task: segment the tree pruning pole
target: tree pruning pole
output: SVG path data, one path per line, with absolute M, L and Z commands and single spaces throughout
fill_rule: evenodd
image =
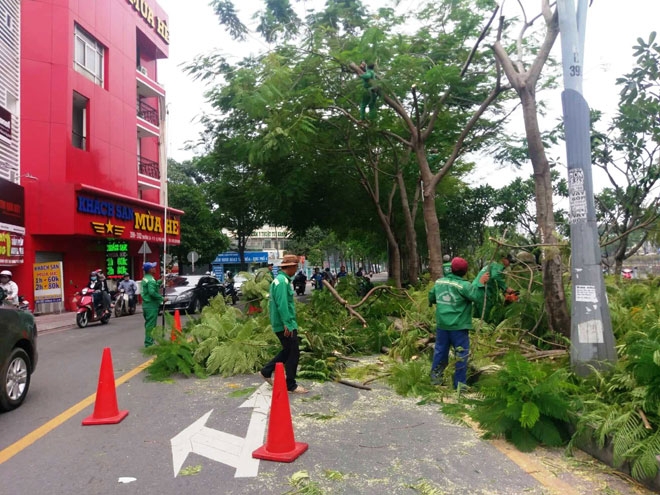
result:
M 568 171 L 570 236 L 571 240 L 571 282 L 572 286 L 571 325 L 571 365 L 579 375 L 588 375 L 595 369 L 609 368 L 616 360 L 615 345 L 601 265 L 601 251 L 598 241 L 598 228 L 595 212 L 592 173 L 590 135 L 590 114 L 588 105 L 582 94 L 583 66 L 587 7 L 587 0 L 578 0 L 578 7 L 576 12 L 574 0 L 557 0 L 562 49 L 563 78 L 565 88 L 562 94 Z

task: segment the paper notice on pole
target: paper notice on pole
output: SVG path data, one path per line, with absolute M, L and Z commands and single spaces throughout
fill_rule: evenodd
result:
M 596 287 L 592 285 L 575 285 L 575 302 L 586 302 L 597 303 L 598 301 L 596 291 Z
M 600 344 L 604 343 L 602 322 L 599 320 L 591 320 L 578 324 L 578 342 L 584 344 Z
M 569 198 L 570 212 L 569 217 L 570 223 L 576 223 L 585 221 L 587 218 L 587 200 L 584 185 L 584 171 L 581 169 L 572 169 L 568 171 L 568 178 Z

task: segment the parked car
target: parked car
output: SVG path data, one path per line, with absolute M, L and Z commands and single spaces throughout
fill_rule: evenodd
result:
M 243 294 L 242 293 L 241 289 L 242 285 L 247 279 L 247 278 L 239 274 L 237 274 L 234 278 L 234 287 L 236 291 L 239 296 Z
M 0 307 L 0 411 L 8 411 L 16 408 L 22 404 L 26 397 L 29 389 L 32 374 L 36 367 L 38 355 L 37 350 L 37 329 L 34 317 L 31 313 L 8 307 Z
M 203 307 L 208 305 L 210 300 L 219 294 L 223 294 L 223 286 L 218 279 L 213 276 L 183 275 L 185 276 L 173 275 L 167 278 L 165 294 L 166 301 L 163 308 L 167 311 L 173 311 L 178 310 L 190 313 L 200 312 Z

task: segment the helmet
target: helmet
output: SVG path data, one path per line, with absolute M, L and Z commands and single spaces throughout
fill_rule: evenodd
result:
M 227 277 L 230 278 L 231 278 L 233 274 L 232 273 L 231 271 L 227 271 L 226 274 Z
M 90 277 L 95 277 L 99 274 L 98 273 L 97 271 L 93 271 L 90 273 Z
M 11 278 L 12 276 L 12 272 L 8 270 L 4 270 L 0 271 L 0 276 L 7 276 Z

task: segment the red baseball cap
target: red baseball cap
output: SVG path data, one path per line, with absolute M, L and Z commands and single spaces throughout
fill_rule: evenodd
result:
M 465 259 L 458 257 L 454 257 L 451 262 L 451 266 L 452 272 L 467 272 L 468 267 L 468 263 Z

